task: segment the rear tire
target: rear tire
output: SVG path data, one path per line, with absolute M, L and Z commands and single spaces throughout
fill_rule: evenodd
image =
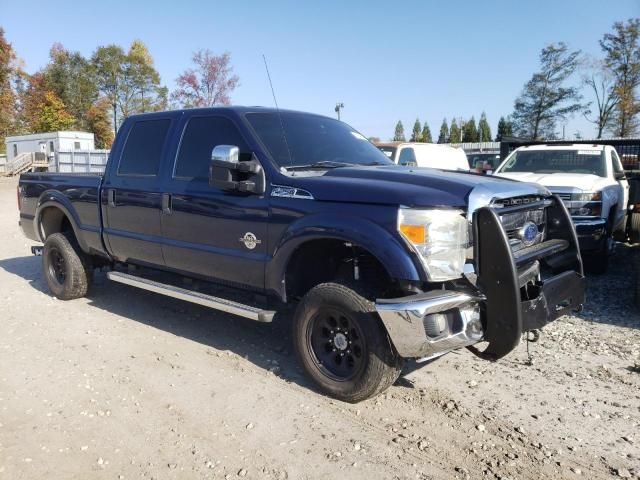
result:
M 69 300 L 84 297 L 87 293 L 92 275 L 92 269 L 88 258 L 80 248 L 72 235 L 64 233 L 55 233 L 46 238 L 43 251 L 43 272 L 50 290 L 55 297 L 62 300 Z
M 346 286 L 335 283 L 325 283 L 312 288 L 303 298 L 295 312 L 293 326 L 293 340 L 297 356 L 307 374 L 324 393 L 343 401 L 355 403 L 372 397 L 388 388 L 399 376 L 403 362 L 394 350 L 372 302 Z

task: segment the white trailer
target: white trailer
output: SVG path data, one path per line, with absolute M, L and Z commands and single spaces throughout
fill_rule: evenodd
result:
M 48 159 L 52 157 L 60 150 L 68 151 L 75 150 L 95 150 L 94 133 L 74 131 L 59 131 L 24 135 L 9 136 L 5 139 L 7 159 L 7 163 L 11 163 L 15 158 L 24 153 L 44 153 Z

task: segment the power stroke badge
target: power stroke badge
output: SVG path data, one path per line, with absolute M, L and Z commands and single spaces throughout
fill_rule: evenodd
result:
M 261 240 L 256 237 L 252 232 L 247 232 L 243 237 L 238 240 L 243 243 L 245 247 L 251 250 L 256 248 L 257 245 L 261 244 Z

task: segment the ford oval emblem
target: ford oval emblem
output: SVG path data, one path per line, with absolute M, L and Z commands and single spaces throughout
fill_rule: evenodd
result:
M 524 245 L 529 246 L 533 244 L 536 240 L 539 234 L 539 230 L 536 224 L 532 222 L 526 222 L 523 226 L 519 231 L 519 236 L 522 241 Z

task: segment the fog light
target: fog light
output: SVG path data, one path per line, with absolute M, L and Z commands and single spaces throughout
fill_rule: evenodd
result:
M 424 325 L 425 333 L 430 337 L 435 338 L 441 335 L 447 328 L 447 314 L 437 313 L 429 315 L 424 318 Z
M 460 313 L 466 326 L 466 333 L 469 338 L 476 340 L 481 340 L 484 334 L 481 319 L 479 306 L 475 305 L 467 308 L 460 309 Z

